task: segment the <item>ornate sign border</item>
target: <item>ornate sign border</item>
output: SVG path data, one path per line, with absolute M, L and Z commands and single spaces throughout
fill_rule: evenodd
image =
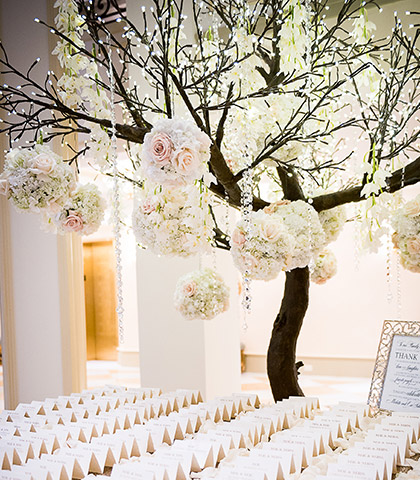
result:
M 384 322 L 376 360 L 368 400 L 368 405 L 376 411 L 381 409 L 380 406 L 384 383 L 388 366 L 389 356 L 394 336 L 394 335 L 411 336 L 420 336 L 420 322 L 416 321 L 404 321 L 386 320 Z

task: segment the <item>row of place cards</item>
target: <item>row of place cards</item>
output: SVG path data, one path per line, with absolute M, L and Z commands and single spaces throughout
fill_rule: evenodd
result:
M 29 404 L 20 404 L 16 410 L 0 412 L 0 480 L 29 479 L 39 480 L 103 478 L 105 467 L 112 467 L 111 478 L 118 479 L 184 480 L 201 475 L 219 479 L 283 480 L 300 473 L 320 459 L 329 458 L 324 473 L 317 480 L 359 479 L 366 480 L 390 480 L 398 465 L 404 465 L 410 453 L 410 446 L 420 438 L 420 416 L 412 413 L 397 413 L 372 419 L 369 406 L 342 402 L 328 411 L 321 411 L 317 398 L 293 397 L 275 404 L 261 406 L 257 396 L 250 394 L 236 394 L 204 403 L 199 391 L 179 390 L 165 394 L 158 389 L 126 389 L 122 387 L 109 386 L 105 388 Z M 353 439 L 350 447 L 340 454 L 338 448 L 348 439 Z

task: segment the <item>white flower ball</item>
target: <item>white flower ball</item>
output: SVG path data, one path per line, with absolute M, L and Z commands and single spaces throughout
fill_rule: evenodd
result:
M 214 270 L 207 268 L 200 270 L 191 272 L 181 277 L 177 283 L 174 296 L 174 303 L 175 307 L 183 316 L 186 320 L 210 320 L 219 314 L 227 310 L 229 306 L 229 289 L 221 278 Z

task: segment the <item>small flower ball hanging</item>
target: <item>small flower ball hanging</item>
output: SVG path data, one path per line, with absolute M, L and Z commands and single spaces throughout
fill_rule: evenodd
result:
M 420 195 L 417 195 L 414 199 L 408 202 L 398 210 L 392 220 L 392 224 L 395 229 L 392 240 L 399 253 L 401 265 L 405 268 L 416 273 L 420 273 Z
M 59 208 L 66 200 L 75 186 L 75 177 L 72 168 L 66 163 L 46 145 L 36 144 L 33 148 L 23 149 L 17 148 L 12 150 L 6 155 L 4 172 L 0 176 L 0 193 L 9 198 L 16 208 L 34 213 L 42 212 Z
M 175 308 L 188 320 L 210 320 L 219 314 L 225 312 L 229 306 L 229 289 L 226 285 L 221 277 L 213 270 L 205 267 L 204 269 L 191 272 L 183 276 L 179 279 L 175 289 L 174 300 Z
M 332 278 L 337 272 L 337 261 L 335 256 L 333 252 L 326 248 L 320 252 L 318 257 L 315 261 L 314 269 L 311 273 L 311 281 L 317 284 L 324 284 L 328 280 Z
M 177 118 L 172 119 L 163 119 L 157 122 L 153 129 L 145 135 L 143 150 L 143 166 L 144 172 L 148 179 L 161 184 L 172 185 L 185 185 L 190 184 L 199 179 L 205 174 L 206 166 L 210 156 L 210 146 L 211 142 L 208 136 L 190 121 Z

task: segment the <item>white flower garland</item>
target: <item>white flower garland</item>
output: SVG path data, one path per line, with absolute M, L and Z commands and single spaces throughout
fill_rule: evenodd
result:
M 417 195 L 414 199 L 408 202 L 402 207 L 397 210 L 392 220 L 392 226 L 396 229 L 392 237 L 393 242 L 399 253 L 402 266 L 407 269 L 413 272 L 420 273 L 420 195 Z
M 195 319 L 209 320 L 229 309 L 229 289 L 226 285 L 221 277 L 213 270 L 206 268 L 205 269 L 191 272 L 181 277 L 177 283 L 174 298 L 175 308 L 188 320 L 197 320 Z
M 85 48 L 85 44 L 82 38 L 83 32 L 86 28 L 85 22 L 78 12 L 78 6 L 74 0 L 57 0 L 53 6 L 59 10 L 54 20 L 57 30 L 65 35 L 73 42 L 75 46 L 65 40 L 59 40 L 52 54 L 56 55 L 64 72 L 57 82 L 58 92 L 63 103 L 72 109 L 82 105 L 89 104 L 91 113 L 100 118 L 110 118 L 109 101 L 104 90 L 96 83 L 95 79 L 100 77 L 96 62 L 83 54 L 79 53 L 77 49 Z
M 66 201 L 75 186 L 75 177 L 72 168 L 66 163 L 46 145 L 37 144 L 31 149 L 13 149 L 8 152 L 5 159 L 5 168 L 0 177 L 0 193 L 6 195 L 18 209 L 38 213 L 47 209 L 56 211 Z
M 53 221 L 57 228 L 58 232 L 62 234 L 75 232 L 81 235 L 88 235 L 97 231 L 101 224 L 104 217 L 105 201 L 101 195 L 96 185 L 90 184 L 80 185 L 71 195 L 59 213 L 53 217 Z
M 337 272 L 337 261 L 336 257 L 332 251 L 328 249 L 323 249 L 320 253 L 315 261 L 314 267 L 310 277 L 313 282 L 320 285 L 326 283 L 326 281 L 332 278 Z
M 138 243 L 159 255 L 177 255 L 185 257 L 199 253 L 209 251 L 213 233 L 213 224 L 209 209 L 208 200 L 209 194 L 206 188 L 201 194 L 198 185 L 193 185 L 182 188 L 167 187 L 146 182 L 140 193 L 138 204 L 133 213 L 133 230 Z
M 145 135 L 143 150 L 143 162 L 142 167 L 147 178 L 155 182 L 168 185 L 186 185 L 202 178 L 205 173 L 207 163 L 210 157 L 210 138 L 190 121 L 177 118 L 172 119 L 160 119 L 150 132 Z

